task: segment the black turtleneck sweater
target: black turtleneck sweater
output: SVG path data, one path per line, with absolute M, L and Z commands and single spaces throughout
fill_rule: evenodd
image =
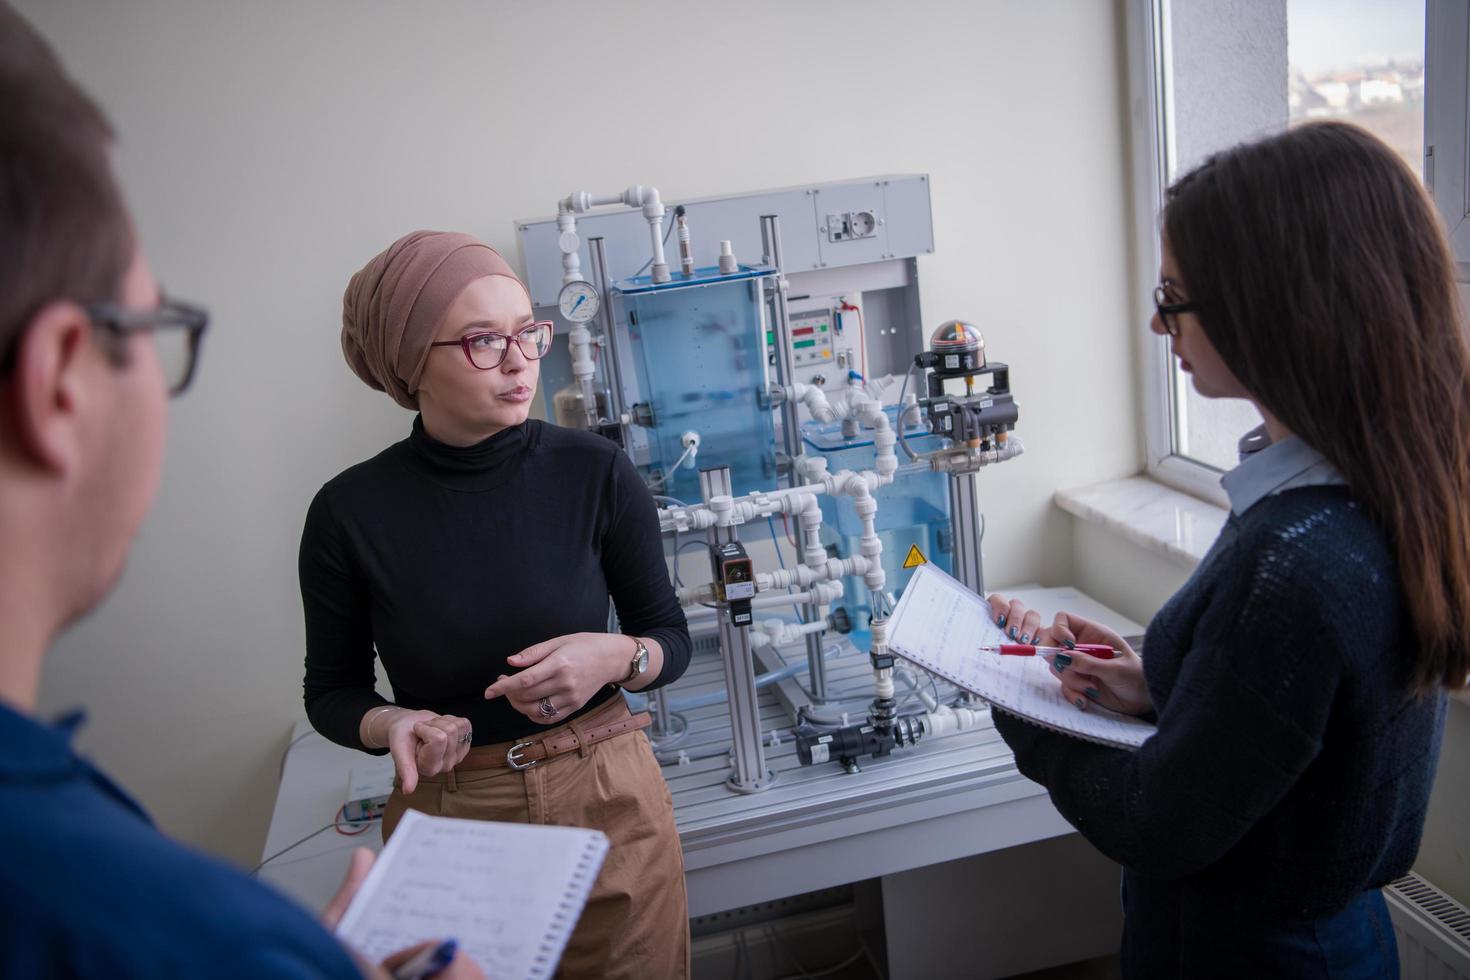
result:
M 337 476 L 318 491 L 306 518 L 298 561 L 306 630 L 305 704 L 314 728 L 338 744 L 360 749 L 359 724 L 365 712 L 386 703 L 375 691 L 374 647 L 382 659 L 397 705 L 465 717 L 473 724 L 475 745 L 498 743 L 543 730 L 500 698 L 486 702 L 482 693 L 501 673 L 512 674 L 507 657 L 537 642 L 576 632 L 605 632 L 611 596 L 624 632 L 657 640 L 664 652 L 664 665 L 654 687 L 676 680 L 687 667 L 691 646 L 685 619 L 669 582 L 654 502 L 630 461 L 614 444 L 596 435 L 530 420 L 471 447 L 452 447 L 433 440 L 416 418 L 409 437 Z M 616 692 L 611 685 L 598 692 L 577 715 L 593 709 Z

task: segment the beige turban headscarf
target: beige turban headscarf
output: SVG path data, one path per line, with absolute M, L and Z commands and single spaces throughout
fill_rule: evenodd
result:
M 417 389 L 432 343 L 448 308 L 467 284 L 485 276 L 504 276 L 525 287 L 499 253 L 467 234 L 420 230 L 407 234 L 374 258 L 351 278 L 343 297 L 343 327 L 341 337 L 344 354 L 353 371 L 372 388 L 387 392 L 401 407 L 418 409 Z

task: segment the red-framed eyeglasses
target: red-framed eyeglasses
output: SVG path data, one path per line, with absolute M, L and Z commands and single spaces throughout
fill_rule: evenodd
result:
M 549 351 L 553 335 L 553 322 L 548 320 L 533 323 L 521 329 L 514 336 L 489 331 L 470 333 L 456 340 L 432 342 L 431 347 L 457 346 L 462 348 L 466 358 L 473 367 L 480 370 L 492 370 L 503 362 L 512 342 L 518 346 L 523 356 L 530 360 L 540 359 Z

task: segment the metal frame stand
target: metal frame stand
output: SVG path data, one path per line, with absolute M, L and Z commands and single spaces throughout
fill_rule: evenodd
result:
M 977 473 L 951 473 L 949 480 L 949 489 L 953 544 L 954 577 L 973 592 L 983 596 L 984 587 L 978 502 Z
M 765 263 L 775 269 L 776 275 L 768 281 L 768 300 L 776 341 L 777 382 L 786 390 L 794 379 L 794 366 L 786 295 L 787 285 L 783 269 L 779 217 L 775 215 L 763 215 L 760 220 Z M 803 455 L 799 425 L 799 405 L 788 396 L 781 405 L 783 451 L 786 457 L 785 473 L 789 485 L 795 485 L 798 479 L 797 460 Z M 813 699 L 819 703 L 827 699 L 826 665 L 823 654 L 823 636 L 809 633 L 805 639 L 808 664 L 808 686 Z M 815 603 L 804 603 L 800 608 L 803 622 L 814 622 L 820 615 L 820 609 Z M 796 560 L 800 564 L 802 557 L 799 545 Z
M 776 775 L 767 769 L 761 737 L 758 697 L 748 627 L 736 627 L 731 623 L 728 605 L 720 601 L 717 613 L 720 645 L 730 712 L 732 743 L 732 771 L 726 783 L 734 791 L 752 794 L 768 788 L 776 782 Z M 707 503 L 717 496 L 731 497 L 730 471 L 728 467 L 718 467 L 700 471 L 702 498 Z M 716 524 L 707 531 L 711 549 L 738 539 L 734 525 L 723 526 Z
M 608 293 L 607 266 L 605 243 L 603 237 L 594 237 L 588 240 L 591 261 L 592 283 L 601 301 L 601 307 L 596 318 L 599 326 L 599 338 L 605 349 L 607 371 L 602 372 L 607 396 L 609 421 L 618 425 L 622 438 L 621 445 L 626 445 L 626 412 L 619 343 L 613 324 Z

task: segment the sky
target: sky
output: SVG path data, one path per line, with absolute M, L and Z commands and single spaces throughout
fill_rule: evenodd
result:
M 1292 68 L 1310 75 L 1334 69 L 1380 63 L 1391 58 L 1423 59 L 1425 29 L 1424 16 L 1425 0 L 1288 0 L 1288 60 Z

